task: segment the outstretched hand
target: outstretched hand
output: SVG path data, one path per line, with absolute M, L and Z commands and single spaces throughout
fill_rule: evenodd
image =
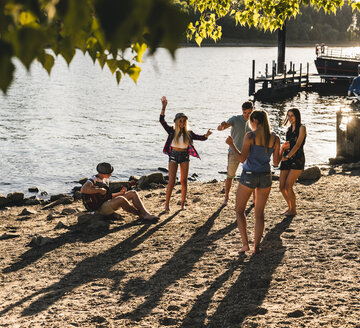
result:
M 205 136 L 207 139 L 212 133 L 211 129 L 208 129 L 207 134 L 206 132 Z
M 164 95 L 161 99 L 162 104 L 162 108 L 164 111 L 166 107 L 168 102 L 166 97 Z
M 229 145 L 229 146 L 234 145 L 234 141 L 232 137 L 230 136 L 228 136 L 225 142 Z

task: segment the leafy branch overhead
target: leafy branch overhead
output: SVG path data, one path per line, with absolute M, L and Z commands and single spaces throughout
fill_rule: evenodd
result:
M 283 27 L 284 22 L 288 19 L 294 18 L 301 13 L 301 7 L 310 5 L 319 10 L 321 9 L 330 14 L 336 14 L 337 9 L 340 9 L 344 4 L 344 0 L 188 0 L 189 6 L 193 7 L 200 15 L 195 23 L 191 22 L 188 27 L 187 36 L 188 39 L 194 39 L 200 47 L 202 40 L 211 37 L 215 42 L 222 37 L 222 29 L 218 22 L 218 20 L 226 16 L 233 16 L 237 25 L 253 27 L 266 31 L 272 32 Z M 353 10 L 360 10 L 360 3 L 355 0 L 349 0 L 347 1 Z
M 15 67 L 11 60 L 17 57 L 28 70 L 34 60 L 38 60 L 49 74 L 55 62 L 54 56 L 62 56 L 69 65 L 75 54 L 76 49 L 80 49 L 84 54 L 88 53 L 94 62 L 98 61 L 101 67 L 108 66 L 110 70 L 116 77 L 118 84 L 123 76 L 127 75 L 136 82 L 140 73 L 140 67 L 136 64 L 142 62 L 142 56 L 147 48 L 152 55 L 160 45 L 168 49 L 172 55 L 183 38 L 189 21 L 188 15 L 179 10 L 168 0 L 0 0 L 0 89 L 5 93 L 12 82 Z
M 282 26 L 286 19 L 294 17 L 299 14 L 302 5 L 311 5 L 318 9 L 323 8 L 326 12 L 333 13 L 344 4 L 344 0 L 185 0 L 20 0 L 0 0 L 0 89 L 5 93 L 11 84 L 15 69 L 12 59 L 17 57 L 28 70 L 34 60 L 38 60 L 50 75 L 56 56 L 61 56 L 70 64 L 77 49 L 89 54 L 93 61 L 108 67 L 119 83 L 122 77 L 127 75 L 136 82 L 140 73 L 140 68 L 137 64 L 142 62 L 142 56 L 147 48 L 152 55 L 160 45 L 164 47 L 173 55 L 186 34 L 188 39 L 195 39 L 199 46 L 204 38 L 212 38 L 215 42 L 222 37 L 222 29 L 218 23 L 220 18 L 227 16 L 235 16 L 236 24 L 254 26 L 259 29 L 274 31 Z M 190 11 L 199 12 L 198 21 L 190 23 Z M 353 0 L 348 0 L 353 9 L 360 9 L 360 4 Z

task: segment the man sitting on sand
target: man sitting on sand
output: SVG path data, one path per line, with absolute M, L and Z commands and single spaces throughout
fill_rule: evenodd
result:
M 128 212 L 139 216 L 145 220 L 155 220 L 160 218 L 149 213 L 143 204 L 137 192 L 134 190 L 127 191 L 126 187 L 123 187 L 121 191 L 117 193 L 111 193 L 109 186 L 109 179 L 113 172 L 113 168 L 111 164 L 103 162 L 98 164 L 96 169 L 97 169 L 98 174 L 91 177 L 87 181 L 82 187 L 81 190 L 85 207 L 89 210 L 93 210 L 102 215 L 110 215 L 120 208 L 121 208 Z

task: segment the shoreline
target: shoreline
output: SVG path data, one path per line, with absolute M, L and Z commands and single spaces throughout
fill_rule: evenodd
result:
M 48 327 L 94 327 L 100 325 L 104 327 L 250 327 L 314 327 L 318 325 L 336 327 L 356 327 L 358 323 L 360 276 L 359 248 L 360 230 L 360 170 L 347 170 L 336 166 L 333 171 L 316 181 L 298 182 L 295 186 L 299 215 L 292 217 L 283 217 L 280 213 L 286 206 L 275 180 L 265 211 L 265 229 L 260 253 L 254 256 L 249 253 L 239 256 L 238 252 L 241 242 L 235 221 L 235 196 L 237 183 L 233 184 L 228 205 L 221 208 L 223 182 L 194 182 L 189 184 L 187 209 L 179 212 L 180 186 L 175 186 L 171 203 L 171 213 L 162 214 L 165 188 L 138 191 L 149 211 L 160 215 L 160 221 L 152 224 L 142 222 L 134 216 L 121 211 L 112 219 L 86 222 L 84 208 L 80 200 L 47 208 L 41 205 L 11 207 L 0 211 L 0 238 L 0 255 L 0 326 L 5 327 L 29 327 L 44 325 Z M 247 209 L 249 237 L 252 245 L 254 225 L 254 210 L 250 200 Z

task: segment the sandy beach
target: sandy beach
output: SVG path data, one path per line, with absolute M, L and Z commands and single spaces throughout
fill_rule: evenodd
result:
M 360 217 L 360 172 L 337 169 L 326 173 L 317 181 L 295 184 L 295 190 L 298 201 L 298 215 L 294 217 L 281 216 L 286 207 L 275 180 L 265 212 L 265 231 L 260 254 L 237 254 L 241 243 L 235 220 L 235 194 L 237 183 L 233 184 L 232 194 L 228 206 L 222 208 L 223 194 L 223 182 L 189 183 L 187 210 L 179 212 L 180 186 L 176 186 L 171 203 L 172 211 L 166 214 L 162 213 L 166 188 L 139 191 L 150 212 L 160 215 L 160 220 L 152 224 L 146 223 L 131 215 L 121 212 L 110 220 L 79 224 L 79 217 L 84 217 L 85 209 L 80 201 L 45 209 L 41 205 L 8 207 L 0 211 L 0 327 L 270 327 L 360 327 L 360 273 L 359 269 Z M 249 201 L 248 212 L 248 227 L 251 243 L 253 238 L 254 209 Z

